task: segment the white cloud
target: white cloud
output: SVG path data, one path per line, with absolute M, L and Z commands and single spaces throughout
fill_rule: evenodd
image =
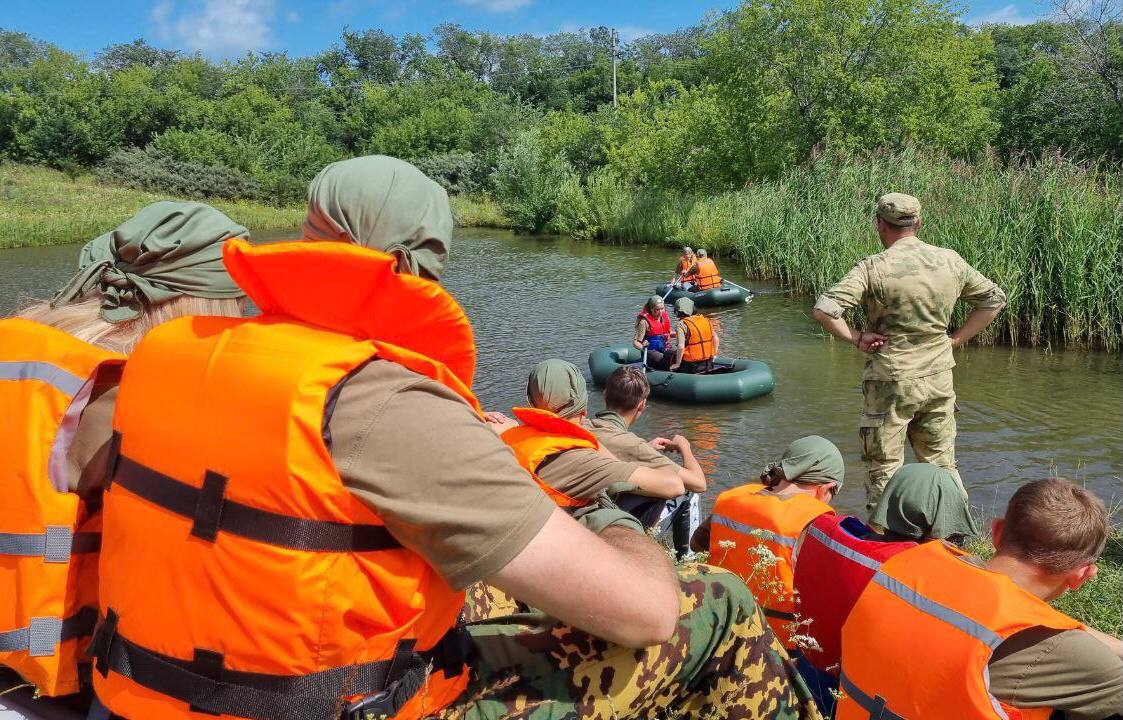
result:
M 1035 22 L 1038 18 L 1035 14 L 1025 11 L 1016 4 L 1011 3 L 976 18 L 974 24 L 979 25 L 995 24 L 1018 25 L 1025 25 Z
M 180 13 L 172 0 L 165 0 L 153 8 L 150 16 L 157 39 L 191 50 L 199 50 L 218 57 L 232 57 L 249 50 L 259 50 L 273 45 L 272 28 L 275 12 L 275 0 L 192 0 Z
M 486 11 L 500 13 L 513 11 L 531 4 L 534 0 L 457 0 L 462 4 L 472 7 L 476 7 Z
M 300 22 L 300 15 L 297 11 L 291 10 L 287 13 L 286 18 L 287 22 L 294 24 Z

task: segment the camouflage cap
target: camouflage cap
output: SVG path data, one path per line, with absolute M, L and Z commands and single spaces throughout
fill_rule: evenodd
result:
M 903 193 L 889 193 L 880 197 L 877 202 L 876 215 L 891 225 L 902 227 L 908 227 L 916 224 L 920 217 L 921 211 L 921 204 L 917 198 Z
M 698 257 L 707 257 L 708 253 L 705 249 L 699 248 L 696 252 Z
M 693 315 L 695 309 L 695 305 L 692 299 L 688 297 L 681 297 L 675 301 L 674 308 L 676 312 L 682 315 L 687 316 Z

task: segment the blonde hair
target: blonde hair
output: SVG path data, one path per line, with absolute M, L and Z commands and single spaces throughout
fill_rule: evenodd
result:
M 95 293 L 86 295 L 74 302 L 54 307 L 47 301 L 36 302 L 19 312 L 17 316 L 51 326 L 104 349 L 128 355 L 150 329 L 162 323 L 180 317 L 197 315 L 208 316 L 241 317 L 244 302 L 242 298 L 229 298 L 215 299 L 183 295 L 154 306 L 146 306 L 138 318 L 118 323 L 109 323 L 100 317 L 101 297 Z

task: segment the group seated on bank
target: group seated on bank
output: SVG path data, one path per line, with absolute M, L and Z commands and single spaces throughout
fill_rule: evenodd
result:
M 705 490 L 707 481 L 685 437 L 639 439 L 629 428 L 646 408 L 647 380 L 639 368 L 620 368 L 605 391 L 609 409 L 590 418 L 584 379 L 574 366 L 554 359 L 537 365 L 527 383 L 528 408 L 485 414 L 471 390 L 476 351 L 467 317 L 439 283 L 454 226 L 444 191 L 409 163 L 368 156 L 329 165 L 312 182 L 303 242 L 252 246 L 248 231 L 206 204 L 158 203 L 83 248 L 79 274 L 53 299 L 0 322 L 0 416 L 6 498 L 0 520 L 0 661 L 48 697 L 83 692 L 99 718 L 205 718 L 512 717 L 545 704 L 553 717 L 824 717 L 784 657 L 793 653 L 823 703 L 836 680 L 843 690 L 836 717 L 1002 717 L 1006 705 L 1033 719 L 1056 709 L 1091 718 L 1122 712 L 1123 664 L 1118 641 L 1085 628 L 1045 603 L 1092 577 L 1107 534 L 1106 512 L 1095 496 L 1060 479 L 1022 486 L 992 531 L 998 554 L 983 565 L 944 540 L 974 533 L 962 494 L 932 468 L 910 465 L 899 472 L 873 518 L 883 533 L 833 513 L 829 504 L 842 482 L 842 456 L 822 437 L 797 440 L 759 484 L 725 492 L 695 539 L 733 573 L 696 563 L 675 568 L 640 521 L 614 504 L 639 495 L 657 506 Z M 523 613 L 517 623 L 481 608 L 492 591 L 510 596 Z M 767 551 L 777 558 L 766 578 L 742 563 Z M 801 636 L 821 637 L 819 654 L 802 647 Z M 241 317 L 247 295 L 262 314 Z M 1047 684 L 1061 666 L 1069 683 Z

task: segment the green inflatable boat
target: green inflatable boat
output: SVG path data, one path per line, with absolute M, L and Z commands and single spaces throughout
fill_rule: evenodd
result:
M 706 404 L 739 402 L 771 393 L 774 388 L 774 379 L 770 367 L 762 361 L 746 359 L 732 359 L 717 357 L 715 361 L 715 370 L 705 374 L 686 374 L 655 370 L 649 370 L 647 376 L 651 385 L 651 394 L 655 397 L 695 404 Z M 620 344 L 594 350 L 590 355 L 588 362 L 595 385 L 603 386 L 612 372 L 621 365 L 638 365 L 642 360 L 642 352 L 628 344 Z
M 662 297 L 666 294 L 666 301 L 669 305 L 674 303 L 678 298 L 689 297 L 698 307 L 732 305 L 749 301 L 753 297 L 751 292 L 724 282 L 720 287 L 703 291 L 690 291 L 679 289 L 673 289 L 669 283 L 657 287 L 655 293 Z

